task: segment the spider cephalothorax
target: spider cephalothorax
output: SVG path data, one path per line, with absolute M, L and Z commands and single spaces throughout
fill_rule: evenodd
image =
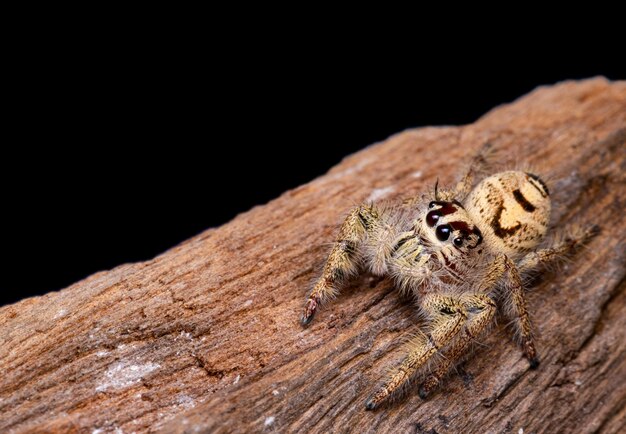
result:
M 366 409 L 372 409 L 412 378 L 421 378 L 420 396 L 424 397 L 437 386 L 452 366 L 466 354 L 474 341 L 489 328 L 498 309 L 510 318 L 523 351 L 533 368 L 539 364 L 525 300 L 521 276 L 549 262 L 569 254 L 593 235 L 594 229 L 572 228 L 571 235 L 543 249 L 535 250 L 547 232 L 551 206 L 548 188 L 536 175 L 519 171 L 500 172 L 484 179 L 473 187 L 474 175 L 487 160 L 482 152 L 475 159 L 470 170 L 453 191 L 438 191 L 436 186 L 434 197 L 411 198 L 395 205 L 364 204 L 353 209 L 344 222 L 321 275 L 308 297 L 302 319 L 304 325 L 310 323 L 319 305 L 337 294 L 342 283 L 363 268 L 377 275 L 391 275 L 400 289 L 414 296 L 421 314 L 427 321 L 427 327 L 409 342 L 409 349 L 403 361 L 366 403 Z
M 467 253 L 467 249 L 473 249 L 477 247 L 481 244 L 483 239 L 482 234 L 462 205 L 457 199 L 451 202 L 439 201 L 433 201 L 429 203 L 428 208 L 429 210 L 424 219 L 427 226 L 433 228 L 436 237 L 438 241 L 443 242 L 451 240 L 454 247 Z

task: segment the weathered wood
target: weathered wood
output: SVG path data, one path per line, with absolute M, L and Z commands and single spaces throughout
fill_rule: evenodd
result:
M 596 79 L 541 88 L 514 103 L 497 108 L 470 126 L 408 130 L 351 156 L 325 175 L 243 215 L 217 229 L 209 230 L 150 261 L 99 273 L 62 291 L 0 308 L 0 432 L 143 432 L 386 432 L 449 433 L 457 432 L 616 433 L 626 424 L 626 218 L 626 83 Z M 393 404 L 373 412 L 364 411 L 364 400 L 399 356 L 400 337 L 415 325 L 411 304 L 394 291 L 389 281 L 376 282 L 365 276 L 343 292 L 335 303 L 322 309 L 308 330 L 297 323 L 307 290 L 320 269 L 339 222 L 351 205 L 368 198 L 406 196 L 432 187 L 436 178 L 450 186 L 466 158 L 487 141 L 501 151 L 506 166 L 518 162 L 546 175 L 558 205 L 551 220 L 556 227 L 576 222 L 600 224 L 602 231 L 585 252 L 557 272 L 543 274 L 529 296 L 543 364 L 532 372 L 502 325 L 484 339 L 485 347 L 465 363 L 465 376 L 453 375 L 428 401 L 421 401 L 414 390 Z

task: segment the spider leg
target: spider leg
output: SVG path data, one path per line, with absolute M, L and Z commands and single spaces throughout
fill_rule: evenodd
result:
M 539 361 L 532 333 L 532 328 L 528 311 L 526 305 L 524 290 L 519 271 L 515 264 L 507 256 L 503 255 L 506 270 L 504 298 L 505 298 L 505 313 L 512 318 L 517 336 L 521 344 L 524 355 L 529 361 L 531 369 L 535 369 L 539 365 Z
M 571 235 L 565 237 L 548 248 L 527 254 L 517 266 L 506 256 L 499 257 L 496 262 L 503 261 L 507 272 L 505 281 L 505 305 L 508 316 L 513 318 L 516 334 L 520 341 L 525 357 L 529 360 L 531 368 L 536 368 L 539 364 L 539 360 L 532 335 L 532 329 L 528 312 L 526 306 L 523 284 L 520 275 L 561 258 L 568 256 L 598 233 L 598 228 L 593 226 L 585 229 L 577 227 L 570 231 Z
M 462 303 L 468 315 L 467 321 L 457 339 L 449 345 L 437 367 L 424 381 L 419 388 L 419 396 L 424 399 L 437 387 L 442 379 L 456 362 L 467 353 L 468 348 L 492 322 L 496 312 L 496 303 L 489 296 L 482 294 L 472 294 L 463 297 Z
M 431 321 L 431 330 L 425 336 L 416 338 L 409 342 L 410 350 L 401 363 L 395 370 L 385 384 L 374 393 L 366 403 L 366 409 L 371 410 L 397 390 L 407 383 L 416 372 L 431 360 L 431 358 L 453 339 L 460 331 L 467 318 L 467 313 L 457 297 L 448 296 L 437 294 L 430 294 L 425 297 L 422 304 L 422 308 L 428 315 Z
M 483 277 L 477 292 L 484 293 L 491 293 L 496 287 L 499 281 L 502 281 L 503 290 L 502 295 L 504 300 L 505 314 L 510 318 L 512 318 L 517 337 L 520 341 L 525 357 L 529 360 L 531 368 L 536 368 L 539 364 L 537 353 L 532 334 L 532 328 L 528 311 L 526 307 L 526 303 L 523 285 L 519 270 L 510 258 L 503 254 L 500 254 L 492 261 Z
M 558 260 L 566 258 L 574 253 L 581 247 L 587 243 L 595 236 L 599 233 L 599 227 L 594 225 L 586 227 L 574 226 L 568 230 L 566 234 L 555 241 L 549 247 L 532 252 L 528 254 L 519 262 L 518 267 L 520 274 L 530 272 L 542 267 L 558 261 Z
M 353 209 L 344 221 L 324 267 L 322 274 L 309 294 L 301 320 L 302 325 L 308 325 L 312 320 L 320 304 L 336 296 L 342 283 L 349 277 L 357 273 L 364 239 L 369 231 L 376 226 L 380 218 L 378 209 L 373 205 L 362 205 Z
M 493 159 L 494 155 L 493 146 L 489 143 L 485 143 L 476 154 L 475 154 L 470 163 L 466 173 L 456 186 L 454 196 L 461 201 L 465 199 L 472 189 L 476 176 L 485 170 Z

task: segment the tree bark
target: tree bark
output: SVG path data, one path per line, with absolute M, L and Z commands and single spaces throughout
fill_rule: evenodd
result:
M 0 308 L 0 432 L 293 432 L 540 433 L 616 433 L 626 426 L 626 218 L 626 83 L 596 79 L 539 88 L 517 101 L 494 109 L 471 126 L 410 129 L 350 156 L 324 176 L 288 192 L 264 206 L 258 206 L 217 229 L 210 229 L 148 262 L 124 265 L 92 276 L 61 291 Z M 600 224 L 601 232 L 584 252 L 556 271 L 543 273 L 528 294 L 542 364 L 532 371 L 502 323 L 483 339 L 484 345 L 426 401 L 419 399 L 415 387 L 395 402 L 370 413 L 364 410 L 365 400 L 401 356 L 402 336 L 417 327 L 411 302 L 396 293 L 390 281 L 362 277 L 345 289 L 335 302 L 322 308 L 309 328 L 303 329 L 298 321 L 308 289 L 319 272 L 342 217 L 356 203 L 369 199 L 407 197 L 432 188 L 438 177 L 440 185 L 451 186 L 471 155 L 487 141 L 501 151 L 502 167 L 529 166 L 546 177 L 554 200 L 553 229 L 573 223 Z

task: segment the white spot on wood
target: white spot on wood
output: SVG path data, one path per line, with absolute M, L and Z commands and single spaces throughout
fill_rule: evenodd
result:
M 422 172 L 418 170 L 418 171 L 413 172 L 411 175 L 413 178 L 421 178 L 422 174 Z
M 54 319 L 62 318 L 62 317 L 66 316 L 68 312 L 67 311 L 66 309 L 62 309 L 58 311 L 54 317 Z
M 366 200 L 366 202 L 369 201 L 375 201 L 381 199 L 385 197 L 394 191 L 396 189 L 392 186 L 387 186 L 389 187 L 378 188 L 373 190 Z
M 251 300 L 246 300 L 248 301 L 244 302 L 243 307 L 248 307 L 252 305 L 253 303 L 253 301 Z
M 276 396 L 279 394 L 279 391 L 277 390 L 273 390 L 272 393 L 275 397 Z
M 524 432 L 523 428 L 521 428 L 518 430 L 518 434 L 524 434 Z
M 103 429 L 99 428 L 95 429 L 94 429 L 91 434 L 101 434 L 105 431 Z
M 576 386 L 580 386 L 584 383 L 580 380 L 576 380 L 575 383 Z
M 238 383 L 240 379 L 240 375 L 237 375 L 233 383 L 233 384 L 237 384 Z
M 370 157 L 368 158 L 364 158 L 360 159 L 357 163 L 350 167 L 346 169 L 333 174 L 326 177 L 326 181 L 333 181 L 340 178 L 357 173 L 361 172 L 368 164 L 374 160 Z
M 265 418 L 264 426 L 270 426 L 274 423 L 275 419 L 275 417 L 274 416 L 270 416 Z
M 97 357 L 104 357 L 108 355 L 110 353 L 107 351 L 101 350 L 103 351 L 98 351 L 96 354 Z
M 138 382 L 146 375 L 159 368 L 161 365 L 150 362 L 142 365 L 132 364 L 128 364 L 124 362 L 119 362 L 112 365 L 108 368 L 102 381 L 96 388 L 96 392 L 104 391 L 108 389 L 119 389 L 128 387 Z
M 123 434 L 123 430 L 121 428 L 117 427 L 116 427 L 114 431 L 115 434 Z
M 186 409 L 189 409 L 195 407 L 195 402 L 193 398 L 187 395 L 182 394 L 178 398 L 178 404 Z
M 170 287 L 170 289 L 176 291 L 183 290 L 187 287 L 187 283 L 183 282 L 179 282 L 172 284 Z

